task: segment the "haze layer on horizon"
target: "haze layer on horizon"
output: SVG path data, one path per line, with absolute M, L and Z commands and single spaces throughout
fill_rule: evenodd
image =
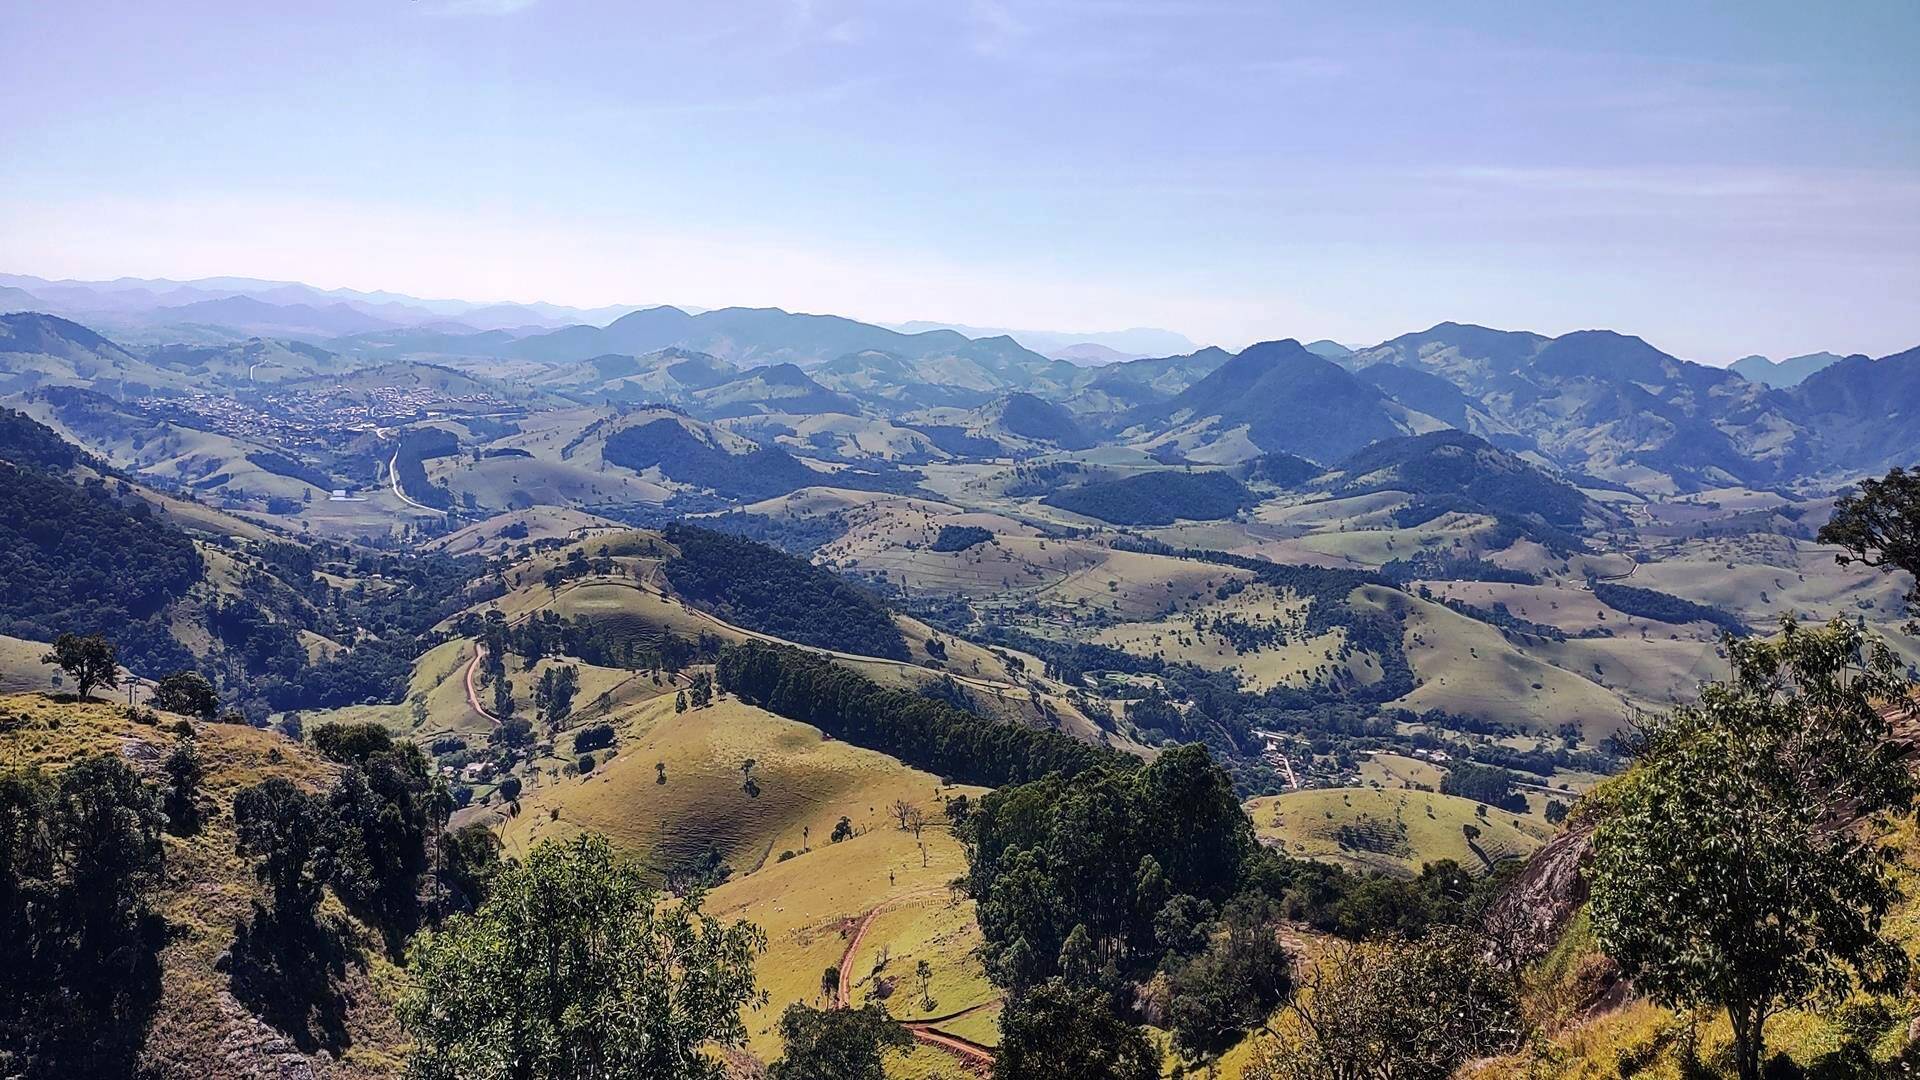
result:
M 1223 345 L 1281 336 L 1365 343 L 1447 319 L 1555 333 L 1599 325 L 1626 330 L 1676 354 L 1721 364 L 1746 353 L 1893 352 L 1920 339 L 1920 67 L 1920 6 L 1898 0 L 1825 10 L 1790 4 L 1617 4 L 1583 13 L 1494 5 L 1374 5 L 1359 13 L 1292 4 L 1131 0 L 926 4 L 812 2 L 657 5 L 551 0 L 369 0 L 300 9 L 226 3 L 140 6 L 83 2 L 15 7 L 0 52 L 0 268 L 52 277 L 244 275 L 483 300 L 770 305 L 871 319 L 1085 330 L 1156 324 Z

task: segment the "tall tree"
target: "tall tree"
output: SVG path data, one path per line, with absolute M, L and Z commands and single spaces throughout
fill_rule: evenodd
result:
M 1911 690 L 1889 649 L 1838 619 L 1823 628 L 1806 629 L 1787 621 L 1777 640 L 1732 643 L 1733 679 L 1704 686 L 1699 700 L 1649 727 L 1642 760 L 1600 803 L 1592 867 L 1592 923 L 1597 940 L 1644 992 L 1670 1005 L 1724 1007 L 1731 1022 L 1740 1077 L 1759 1078 L 1768 1018 L 1783 1008 L 1844 996 L 1857 979 L 1870 988 L 1890 986 L 1906 974 L 1906 953 L 1882 935 L 1883 920 L 1897 893 L 1878 817 L 1910 807 L 1915 785 L 1890 737 L 1889 710 L 1912 711 Z
M 345 766 L 328 797 L 331 848 L 335 855 L 332 879 L 343 900 L 376 919 L 396 940 L 410 932 L 418 920 L 421 877 L 430 869 L 434 838 L 444 827 L 453 805 L 450 793 L 418 746 L 407 740 L 396 740 L 388 730 L 373 722 L 355 725 L 328 723 L 316 728 L 313 743 L 325 756 Z
M 200 811 L 196 800 L 205 770 L 194 739 L 189 737 L 180 739 L 163 763 L 163 770 L 167 778 L 163 801 L 169 829 L 174 835 L 187 836 L 199 831 Z
M 456 915 L 416 940 L 410 954 L 411 988 L 401 1003 L 401 1017 L 416 1041 L 407 1072 L 418 1079 L 535 1080 L 636 1076 L 718 1080 L 724 1067 L 705 1047 L 740 1045 L 746 1036 L 740 1008 L 765 1000 L 754 988 L 753 959 L 764 947 L 764 935 L 746 923 L 726 925 L 700 911 L 698 896 L 663 905 L 636 868 L 617 859 L 605 837 L 587 833 L 571 841 L 541 843 L 522 864 L 510 864 L 495 877 L 488 900 L 472 915 Z
M 911 1047 L 913 1037 L 890 1017 L 883 1006 L 876 1003 L 857 1009 L 816 1010 L 795 1002 L 783 1012 L 779 1026 L 785 1054 L 769 1071 L 769 1080 L 885 1080 L 883 1050 Z
M 557 730 L 571 714 L 574 700 L 579 688 L 578 668 L 573 665 L 560 665 L 546 669 L 536 683 L 534 692 L 537 714 L 549 727 Z
M 1275 1038 L 1263 1041 L 1246 1073 L 1247 1080 L 1359 1080 L 1384 1076 L 1400 1080 L 1447 1080 L 1469 1059 L 1512 1049 L 1520 1035 L 1514 980 L 1488 963 L 1482 943 L 1461 931 L 1448 928 L 1413 942 L 1391 937 L 1363 943 L 1333 943 L 1319 955 L 1304 977 L 1305 992 L 1297 994 L 1274 1030 Z
M 0 966 L 6 990 L 0 993 L 0 1070 L 12 1075 L 127 1075 L 142 1032 L 143 1009 L 158 989 L 157 949 L 164 941 L 162 925 L 150 910 L 149 897 L 162 878 L 165 852 L 159 833 L 164 820 L 153 794 L 118 754 L 99 754 L 74 761 L 52 777 L 36 769 L 0 772 Z
M 332 855 L 326 844 L 331 830 L 325 798 L 303 791 L 283 777 L 273 777 L 237 793 L 232 804 L 238 851 L 255 859 L 255 874 L 268 886 L 273 902 L 273 914 L 280 930 L 296 933 L 312 929 L 315 910 L 332 869 Z
M 1895 467 L 1882 480 L 1862 480 L 1857 490 L 1840 498 L 1830 519 L 1819 531 L 1818 540 L 1844 549 L 1837 558 L 1843 565 L 1855 561 L 1889 570 L 1903 570 L 1916 578 L 1916 584 L 1906 597 L 1910 610 L 1920 615 L 1920 470 L 1911 472 Z
M 117 648 L 99 634 L 82 636 L 63 632 L 56 639 L 50 651 L 42 656 L 41 663 L 56 665 L 74 680 L 79 696 L 86 699 L 94 688 L 114 689 L 119 685 Z
M 993 1070 L 994 1080 L 1158 1080 L 1162 1071 L 1161 1054 L 1141 1029 L 1116 1014 L 1109 996 L 1096 989 L 1074 989 L 1056 978 L 1010 999 L 1001 1018 L 1002 1040 Z
M 220 705 L 218 691 L 207 678 L 196 671 L 182 670 L 158 680 L 149 702 L 155 708 L 184 715 L 211 719 L 216 713 Z

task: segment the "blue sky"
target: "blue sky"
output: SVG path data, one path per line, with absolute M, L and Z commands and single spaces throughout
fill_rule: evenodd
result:
M 924 319 L 1071 331 L 1154 324 L 1227 345 L 1283 335 L 1367 343 L 1447 318 L 1550 333 L 1607 325 L 1682 355 L 1721 364 L 1747 352 L 1894 352 L 1920 343 L 1920 4 L 1403 4 L 1137 0 L 619 3 L 560 0 L 385 0 L 310 4 L 0 2 L 0 270 L 73 277 L 245 275 L 476 299 L 772 305 L 889 321 Z

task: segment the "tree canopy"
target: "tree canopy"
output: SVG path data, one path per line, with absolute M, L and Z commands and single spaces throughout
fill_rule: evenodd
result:
M 1832 516 L 1818 534 L 1819 541 L 1844 549 L 1837 559 L 1843 564 L 1855 561 L 1890 570 L 1903 570 L 1916 579 L 1906 598 L 1910 608 L 1920 615 L 1920 470 L 1910 471 L 1895 467 L 1882 480 L 1863 479 L 1856 490 L 1843 496 L 1836 504 Z
M 1906 974 L 1906 954 L 1882 934 L 1884 919 L 1897 894 L 1878 818 L 1910 807 L 1915 785 L 1893 743 L 1887 709 L 1913 707 L 1891 651 L 1839 620 L 1811 630 L 1786 622 L 1777 640 L 1734 642 L 1732 680 L 1705 685 L 1697 704 L 1683 707 L 1649 727 L 1642 759 L 1602 800 L 1593 845 L 1591 918 L 1597 942 L 1645 992 L 1667 1005 L 1723 1007 L 1730 1017 L 1742 1080 L 1759 1077 L 1768 1017 L 1782 1008 L 1841 997 L 1858 981 L 1870 987 L 1890 986 Z
M 416 1041 L 408 1075 L 436 1080 L 545 1080 L 629 1076 L 716 1080 L 725 1075 L 722 1061 L 706 1052 L 708 1045 L 739 1046 L 747 1035 L 739 1010 L 765 998 L 754 990 L 753 959 L 765 947 L 762 933 L 746 923 L 726 925 L 700 911 L 698 895 L 663 905 L 635 867 L 618 861 L 605 837 L 587 833 L 567 842 L 549 841 L 537 846 L 524 863 L 510 864 L 495 877 L 487 900 L 473 915 L 457 915 L 417 939 L 408 957 L 412 984 L 400 1006 L 403 1022 Z
M 872 1003 L 860 1008 L 816 1010 L 797 1002 L 784 1010 L 779 1025 L 785 1055 L 769 1069 L 768 1080 L 885 1080 L 882 1052 L 887 1049 L 904 1049 L 914 1043 L 908 1031 L 893 1020 L 881 1004 Z

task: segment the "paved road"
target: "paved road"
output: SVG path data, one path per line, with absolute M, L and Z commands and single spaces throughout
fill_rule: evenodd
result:
M 403 490 L 397 472 L 397 460 L 399 451 L 396 449 L 389 462 L 389 473 L 391 489 L 395 496 L 408 505 L 429 513 L 438 514 L 443 512 L 411 499 Z

